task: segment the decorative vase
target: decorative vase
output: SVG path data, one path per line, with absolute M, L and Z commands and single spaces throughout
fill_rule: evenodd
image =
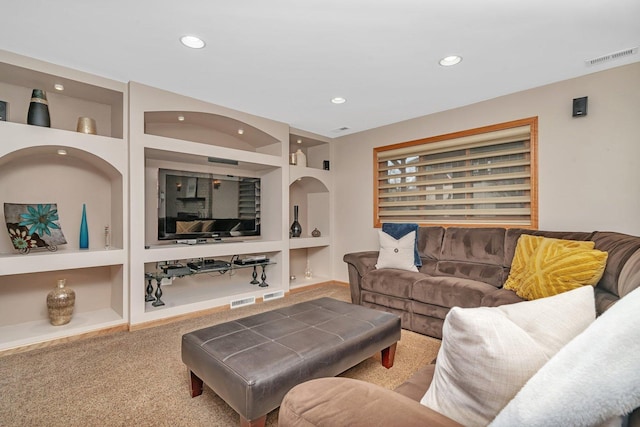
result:
M 316 228 L 315 227 L 311 234 L 313 238 L 314 237 L 319 237 L 321 236 L 321 232 Z
M 86 214 L 86 206 L 87 205 L 83 204 L 82 216 L 81 221 L 80 228 L 79 249 L 89 249 L 89 241 L 88 228 Z
M 45 91 L 40 89 L 33 89 L 30 103 L 28 111 L 27 122 L 29 125 L 33 125 L 45 127 L 50 127 L 50 118 L 48 104 Z
M 304 274 L 306 279 L 311 279 L 312 277 L 312 272 L 310 267 L 310 263 L 309 259 L 307 259 L 305 272 Z
M 294 220 L 292 224 L 290 229 L 291 233 L 291 237 L 300 237 L 302 231 L 300 223 L 298 221 L 298 205 L 294 205 Z
M 94 119 L 87 117 L 79 117 L 77 122 L 77 126 L 76 131 L 80 133 L 91 134 L 97 134 L 96 123 Z
M 306 167 L 307 165 L 307 160 L 306 156 L 303 151 L 299 148 L 298 148 L 295 154 L 296 154 L 297 165 L 299 166 Z
M 57 281 L 57 287 L 48 293 L 47 298 L 47 306 L 50 323 L 55 326 L 63 325 L 69 323 L 71 319 L 75 303 L 75 291 L 69 288 L 65 287 L 66 281 L 64 278 Z
M 295 152 L 289 154 L 289 164 L 292 165 L 297 165 L 297 156 Z

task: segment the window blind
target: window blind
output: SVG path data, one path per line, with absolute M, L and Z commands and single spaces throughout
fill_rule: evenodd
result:
M 477 129 L 374 149 L 376 206 L 374 210 L 376 226 L 384 222 L 414 222 L 426 224 L 515 226 L 529 228 L 537 228 L 537 178 L 536 173 L 537 117 Z

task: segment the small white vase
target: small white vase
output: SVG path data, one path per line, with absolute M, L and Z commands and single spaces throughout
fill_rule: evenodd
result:
M 306 167 L 307 165 L 307 160 L 306 156 L 302 150 L 301 149 L 297 149 L 296 154 L 297 165 L 299 166 Z

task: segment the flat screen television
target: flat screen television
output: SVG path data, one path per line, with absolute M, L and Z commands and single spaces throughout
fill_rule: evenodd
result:
M 158 178 L 158 240 L 213 238 L 260 235 L 260 178 L 242 176 L 159 169 Z

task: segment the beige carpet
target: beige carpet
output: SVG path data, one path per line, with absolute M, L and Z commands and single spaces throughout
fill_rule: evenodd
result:
M 0 426 L 239 426 L 239 416 L 206 386 L 201 397 L 191 398 L 188 372 L 180 357 L 180 343 L 182 334 L 204 327 L 287 305 L 326 296 L 349 302 L 348 288 L 342 286 L 332 285 L 300 292 L 281 299 L 133 332 L 123 332 L 54 346 L 22 353 L 0 357 Z M 392 389 L 401 383 L 420 367 L 430 362 L 436 355 L 440 344 L 438 340 L 403 330 L 397 349 L 394 367 L 388 370 L 381 366 L 379 354 L 344 373 L 344 376 L 360 379 Z M 267 417 L 267 426 L 277 426 L 277 409 Z

